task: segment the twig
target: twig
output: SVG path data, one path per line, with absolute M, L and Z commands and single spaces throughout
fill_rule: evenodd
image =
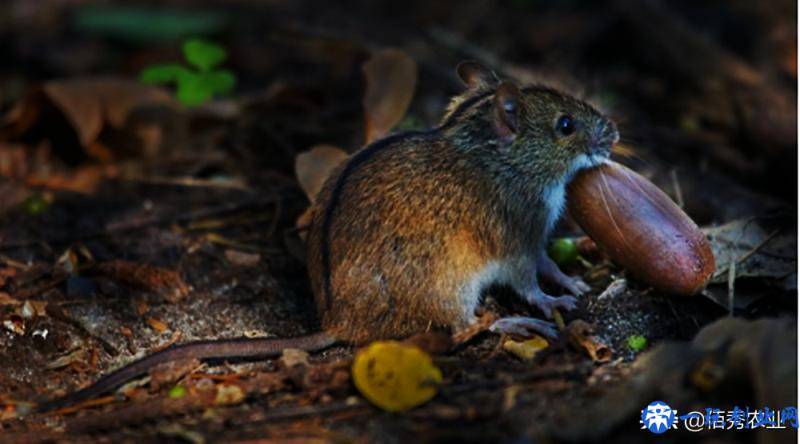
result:
M 164 185 L 188 187 L 231 189 L 239 190 L 249 192 L 254 192 L 251 188 L 241 181 L 237 180 L 224 181 L 213 179 L 202 179 L 191 177 L 145 177 L 132 176 L 128 177 L 121 177 L 119 180 L 123 181 L 138 182 L 150 185 Z
M 763 240 L 746 253 L 737 259 L 736 263 L 742 263 L 745 261 L 762 248 L 777 235 L 782 230 L 776 229 L 771 233 Z
M 677 173 L 675 169 L 671 169 L 670 174 L 674 191 L 676 198 L 676 203 L 680 208 L 684 208 L 684 201 L 680 184 L 678 180 Z
M 734 260 L 729 266 L 728 271 L 728 294 L 729 312 L 729 316 L 733 316 L 734 311 L 735 293 L 736 262 Z

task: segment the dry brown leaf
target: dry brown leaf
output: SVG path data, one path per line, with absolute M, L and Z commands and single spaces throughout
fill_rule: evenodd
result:
M 160 320 L 156 318 L 147 318 L 146 320 L 149 325 L 155 330 L 159 333 L 161 333 L 167 330 L 168 328 L 167 324 Z
M 149 310 L 149 306 L 145 300 L 138 300 L 136 304 L 136 311 L 139 316 L 143 315 Z
M 27 150 L 26 146 L 22 144 L 0 143 L 0 176 L 16 179 L 20 179 L 24 177 L 27 172 L 31 169 L 30 164 L 30 160 L 27 155 Z M 2 198 L 1 205 L 6 205 L 7 198 Z M 10 207 L 13 203 L 7 206 Z
M 18 300 L 10 297 L 8 293 L 2 292 L 0 292 L 0 306 L 10 305 L 11 306 L 17 306 L 21 304 L 21 301 Z
M 261 258 L 261 255 L 257 253 L 250 253 L 232 249 L 227 249 L 224 253 L 227 260 L 236 265 L 247 266 L 254 266 L 258 264 Z
M 165 363 L 164 363 L 149 370 L 150 381 L 149 383 L 151 391 L 156 391 L 163 388 L 172 386 L 182 378 L 200 367 L 202 364 L 197 358 L 187 358 Z
M 567 334 L 570 344 L 578 350 L 583 352 L 589 356 L 594 362 L 600 363 L 609 361 L 613 353 L 612 349 L 595 336 L 593 334 L 593 327 L 589 324 L 582 320 L 578 319 L 571 322 L 566 328 Z
M 302 188 L 311 202 L 313 202 L 324 183 L 334 169 L 344 161 L 348 156 L 345 151 L 337 147 L 323 144 L 314 146 L 309 150 L 298 155 L 295 162 L 295 169 L 298 180 Z
M 417 63 L 403 51 L 396 49 L 385 49 L 377 53 L 364 64 L 363 69 L 367 85 L 363 104 L 365 112 L 366 134 L 366 144 L 386 135 L 404 116 L 413 96 L 417 78 Z
M 66 367 L 74 363 L 83 361 L 86 359 L 87 351 L 85 348 L 81 347 L 72 351 L 71 352 L 56 359 L 46 365 L 46 369 L 57 369 Z
M 123 260 L 113 260 L 96 264 L 91 268 L 91 272 L 103 275 L 129 286 L 158 294 L 169 302 L 174 303 L 186 297 L 191 290 L 190 286 L 184 282 L 177 271 L 148 264 L 132 262 Z
M 31 89 L 0 121 L 0 141 L 18 141 L 41 123 L 50 128 L 50 110 L 61 115 L 73 128 L 86 156 L 102 162 L 112 161 L 122 153 L 134 152 L 149 155 L 162 143 L 161 128 L 152 128 L 141 122 L 136 111 L 156 107 L 177 109 L 176 102 L 167 91 L 129 79 L 108 77 L 104 78 L 82 78 L 54 80 Z M 31 182 L 45 182 L 53 172 L 51 168 L 35 168 L 57 151 L 69 152 L 71 142 L 65 140 L 60 132 L 49 134 L 50 129 L 41 129 L 45 136 L 37 146 L 0 152 L 0 173 L 6 176 L 24 178 L 37 173 L 39 177 L 31 178 Z M 58 177 L 55 181 L 58 188 L 85 190 L 91 191 L 90 187 L 83 183 L 73 184 L 79 179 Z M 16 145 L 4 145 L 15 149 Z M 115 129 L 108 133 L 107 128 Z M 128 119 L 135 115 L 137 119 Z M 57 182 L 66 182 L 66 186 Z
M 283 350 L 282 354 L 279 361 L 284 367 L 290 369 L 297 366 L 309 367 L 309 353 L 306 351 L 294 348 L 288 348 Z
M 133 80 L 118 78 L 80 78 L 49 81 L 43 85 L 42 90 L 64 114 L 77 131 L 82 144 L 87 147 L 96 140 L 106 122 L 117 128 L 122 128 L 131 110 L 136 107 L 148 104 L 173 104 L 173 98 L 163 89 L 145 85 Z
M 487 312 L 479 317 L 478 321 L 467 327 L 453 334 L 453 343 L 456 345 L 460 345 L 469 341 L 482 332 L 489 330 L 492 324 L 500 318 L 495 312 Z
M 8 284 L 13 281 L 17 274 L 17 269 L 10 267 L 0 267 L 0 287 L 4 286 Z
M 8 330 L 16 334 L 21 336 L 25 334 L 26 327 L 24 321 L 20 315 L 13 314 L 6 319 L 2 321 L 2 325 Z
M 128 338 L 132 338 L 133 337 L 133 333 L 131 329 L 127 327 L 123 326 L 120 326 L 119 330 L 122 335 Z

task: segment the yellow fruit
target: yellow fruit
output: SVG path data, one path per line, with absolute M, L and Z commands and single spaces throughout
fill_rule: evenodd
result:
M 441 371 L 434 365 L 430 356 L 415 346 L 405 344 L 395 341 L 376 341 L 357 353 L 352 366 L 353 379 L 356 387 L 371 403 L 387 411 L 394 412 L 404 411 L 425 403 L 435 395 L 442 378 Z

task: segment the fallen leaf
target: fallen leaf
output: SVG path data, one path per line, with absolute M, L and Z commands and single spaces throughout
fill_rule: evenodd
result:
M 49 370 L 63 368 L 77 362 L 81 362 L 85 360 L 87 353 L 85 348 L 81 347 L 69 353 L 54 360 L 45 366 Z
M 249 253 L 231 249 L 227 249 L 224 254 L 227 260 L 236 265 L 247 266 L 253 266 L 258 264 L 261 258 L 260 254 L 256 253 Z
M 764 278 L 776 280 L 786 284 L 785 290 L 796 290 L 796 278 L 797 262 L 796 257 L 797 241 L 795 233 L 775 231 L 771 233 L 756 220 L 739 219 L 718 227 L 708 228 L 703 230 L 708 237 L 714 254 L 717 259 L 716 269 L 711 282 L 716 283 L 727 283 L 727 271 L 732 262 L 736 262 L 736 278 Z
M 579 319 L 571 322 L 566 328 L 567 336 L 570 343 L 576 349 L 585 353 L 595 362 L 600 363 L 607 362 L 611 359 L 612 353 L 612 349 L 597 337 L 593 335 L 593 327 L 585 321 Z
M 459 331 L 456 332 L 452 335 L 453 345 L 461 345 L 471 340 L 476 336 L 490 329 L 490 327 L 500 318 L 497 314 L 491 311 L 487 311 L 478 318 L 478 320 L 469 326 Z
M 531 361 L 535 357 L 537 353 L 549 346 L 548 342 L 540 336 L 535 335 L 530 339 L 523 341 L 506 340 L 503 344 L 503 349 L 513 354 L 524 361 Z
M 167 330 L 168 328 L 167 324 L 160 320 L 155 318 L 147 318 L 146 321 L 151 327 L 159 333 L 161 333 Z
M 21 336 L 25 334 L 25 324 L 21 316 L 17 315 L 11 315 L 8 319 L 4 320 L 2 325 L 9 331 L 16 334 Z
M 301 366 L 308 367 L 309 365 L 308 358 L 309 360 L 309 353 L 303 350 L 292 348 L 284 349 L 280 358 L 280 363 L 286 368 L 292 368 L 296 366 Z
M 202 365 L 199 359 L 191 358 L 184 358 L 158 365 L 150 370 L 148 374 L 150 377 L 149 386 L 151 391 L 156 391 L 164 387 L 172 386 L 178 381 L 186 375 L 192 372 Z
M 173 104 L 170 94 L 162 89 L 141 84 L 137 81 L 118 78 L 82 78 L 49 81 L 42 86 L 42 90 L 61 110 L 78 132 L 81 143 L 86 146 L 96 140 L 106 122 L 117 128 L 122 127 L 132 109 L 139 106 L 153 104 Z
M 242 388 L 234 384 L 219 384 L 217 388 L 216 396 L 214 402 L 215 405 L 231 405 L 241 403 L 245 398 L 246 394 Z
M 753 218 L 735 220 L 724 225 L 704 230 L 710 241 L 712 250 L 717 258 L 717 266 L 710 282 L 717 285 L 710 286 L 701 294 L 730 311 L 732 302 L 734 308 L 743 310 L 758 300 L 773 293 L 755 289 L 751 286 L 735 286 L 735 282 L 741 279 L 758 280 L 772 287 L 788 292 L 795 292 L 797 288 L 796 233 L 792 230 L 775 230 L 767 228 L 758 220 Z
M 316 145 L 309 150 L 298 155 L 295 161 L 295 171 L 301 187 L 311 202 L 315 200 L 324 183 L 335 168 L 343 162 L 349 156 L 344 150 L 330 145 Z
M 62 190 L 88 194 L 94 193 L 100 183 L 104 180 L 116 177 L 120 173 L 115 165 L 97 165 L 91 164 L 77 167 L 71 171 L 62 173 L 45 171 L 35 172 L 25 178 L 25 184 L 31 187 L 38 187 L 47 188 L 53 190 Z
M 357 353 L 352 366 L 353 382 L 358 389 L 370 402 L 387 411 L 396 412 L 408 410 L 426 402 L 434 396 L 442 379 L 441 371 L 434 365 L 430 356 L 416 347 L 394 341 L 376 341 Z
M 403 51 L 396 49 L 386 49 L 378 52 L 374 55 L 364 64 L 363 69 L 366 80 L 366 92 L 363 101 L 366 125 L 366 144 L 371 142 L 387 135 L 393 127 L 399 123 L 405 114 L 413 96 L 417 78 L 417 63 Z
M 139 316 L 143 315 L 149 310 L 149 306 L 145 300 L 141 299 L 137 301 L 136 306 L 136 311 Z
M 98 139 L 105 128 L 131 131 L 130 137 L 125 137 L 126 143 L 124 149 L 130 149 L 129 140 L 140 140 L 139 128 L 132 127 L 126 128 L 129 118 L 135 111 L 153 107 L 163 107 L 178 109 L 174 100 L 168 92 L 159 88 L 142 84 L 134 80 L 112 77 L 98 78 L 88 77 L 67 79 L 52 80 L 32 89 L 4 116 L 0 131 L 0 140 L 18 140 L 31 130 L 38 127 L 37 123 L 52 109 L 61 114 L 74 129 L 77 139 L 87 156 L 102 161 L 112 161 L 116 150 Z M 63 140 L 45 137 L 52 147 L 69 151 Z M 0 159 L 0 171 L 5 171 L 5 162 L 19 163 L 22 159 L 15 158 L 5 160 Z M 28 153 L 23 153 L 35 164 L 40 156 Z M 153 150 L 148 144 L 153 140 L 143 140 L 144 149 Z M 42 170 L 40 180 L 53 171 Z M 144 135 L 152 139 L 152 133 Z
M 167 301 L 173 303 L 178 302 L 189 294 L 191 287 L 184 282 L 177 271 L 148 264 L 121 260 L 113 260 L 95 264 L 88 272 L 105 276 L 129 286 L 158 294 Z
M 18 300 L 10 297 L 8 293 L 2 292 L 0 292 L 0 306 L 8 305 L 13 306 L 17 306 L 21 304 L 21 301 Z
M 17 270 L 12 267 L 2 267 L 0 270 L 0 287 L 4 287 L 10 283 L 12 283 L 17 274 Z

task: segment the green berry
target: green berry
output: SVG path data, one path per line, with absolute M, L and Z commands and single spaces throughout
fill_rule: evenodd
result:
M 552 241 L 548 250 L 548 254 L 553 261 L 559 265 L 568 265 L 576 261 L 578 257 L 578 252 L 576 244 L 572 239 L 566 238 L 559 238 Z
M 642 350 L 647 346 L 647 340 L 644 336 L 640 335 L 633 335 L 627 338 L 627 344 L 628 348 L 637 353 Z
M 175 385 L 177 386 L 174 386 L 169 390 L 168 397 L 173 399 L 177 398 L 181 398 L 185 396 L 187 392 L 186 388 L 180 385 Z

